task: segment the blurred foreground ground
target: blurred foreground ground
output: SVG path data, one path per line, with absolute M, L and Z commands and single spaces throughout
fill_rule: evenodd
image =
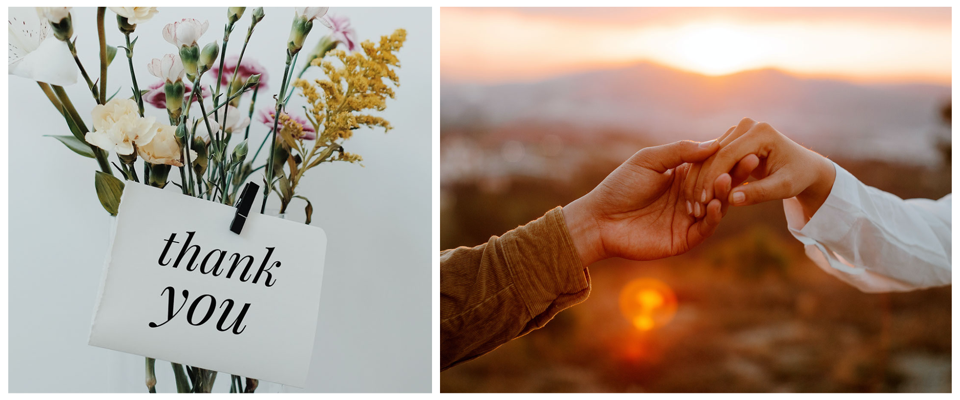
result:
M 951 392 L 951 287 L 903 293 L 865 294 L 824 273 L 806 257 L 801 246 L 787 231 L 781 203 L 775 202 L 748 208 L 732 208 L 715 235 L 689 254 L 652 262 L 635 262 L 612 258 L 589 268 L 594 285 L 588 301 L 561 313 L 544 328 L 505 345 L 491 353 L 441 373 L 441 392 Z M 451 180 L 445 173 L 441 193 L 441 249 L 475 245 L 538 217 L 556 205 L 564 205 L 590 190 L 624 158 L 596 157 L 593 163 L 579 163 L 566 180 L 516 174 Z M 951 192 L 949 163 L 934 167 L 911 166 L 872 161 L 836 161 L 864 182 L 903 197 L 939 198 Z M 677 295 L 678 306 L 675 318 L 662 328 L 642 333 L 621 315 L 617 299 L 629 280 L 652 277 L 669 285 Z M 578 153 L 604 152 L 585 145 L 572 150 Z M 456 140 L 456 135 L 444 135 L 442 141 Z

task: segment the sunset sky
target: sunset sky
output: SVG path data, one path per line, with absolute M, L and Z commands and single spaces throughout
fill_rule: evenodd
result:
M 951 14 L 949 8 L 710 8 L 530 8 L 516 9 L 488 8 L 445 8 L 441 10 L 441 79 L 446 82 L 471 82 L 494 83 L 538 80 L 574 72 L 623 66 L 644 61 L 709 75 L 721 75 L 758 68 L 777 68 L 796 75 L 837 78 L 859 82 L 919 82 L 949 85 L 951 81 Z

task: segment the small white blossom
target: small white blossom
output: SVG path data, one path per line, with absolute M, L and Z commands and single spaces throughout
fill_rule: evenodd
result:
M 151 19 L 158 11 L 156 7 L 108 7 L 117 14 L 127 19 L 127 23 L 134 25 Z
M 179 48 L 185 46 L 191 46 L 196 45 L 198 39 L 205 33 L 209 26 L 209 21 L 201 22 L 192 18 L 185 18 L 180 21 L 167 24 L 164 28 L 162 33 L 165 40 Z
M 164 79 L 168 82 L 176 82 L 181 80 L 185 76 L 184 67 L 180 59 L 179 55 L 173 54 L 167 54 L 159 59 L 153 59 L 148 65 L 148 69 L 151 74 L 159 78 Z

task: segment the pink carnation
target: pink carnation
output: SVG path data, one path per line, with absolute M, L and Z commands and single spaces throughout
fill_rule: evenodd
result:
M 316 132 L 312 125 L 303 117 L 286 113 L 284 113 L 297 122 L 302 126 L 304 135 L 302 139 L 309 140 L 316 140 Z M 258 118 L 260 122 L 272 129 L 274 128 L 275 110 L 271 108 L 263 108 L 258 113 Z
M 323 24 L 332 30 L 331 35 L 333 40 L 344 44 L 349 51 L 354 51 L 356 47 L 356 32 L 351 26 L 349 18 L 345 16 L 340 16 L 328 14 L 320 19 Z
M 155 107 L 161 109 L 166 109 L 166 101 L 164 88 L 165 82 L 162 80 L 150 85 L 148 93 L 143 95 L 143 101 L 150 104 Z M 191 84 L 184 82 L 185 96 L 189 96 L 194 103 L 198 100 L 195 97 L 191 96 Z M 210 90 L 202 87 L 201 96 L 205 98 L 212 96 Z
M 238 82 L 242 84 L 251 76 L 257 74 L 261 74 L 258 86 L 260 90 L 267 90 L 268 74 L 266 68 L 250 57 L 245 57 L 237 70 Z M 221 79 L 221 85 L 229 85 L 233 79 L 233 73 L 237 66 L 239 55 L 235 55 L 224 59 L 224 70 Z M 207 73 L 214 77 L 218 75 L 219 71 L 219 62 Z

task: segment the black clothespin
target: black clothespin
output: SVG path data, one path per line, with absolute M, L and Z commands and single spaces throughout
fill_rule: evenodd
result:
M 248 182 L 244 187 L 238 200 L 236 206 L 236 213 L 229 230 L 237 234 L 240 234 L 242 230 L 252 205 L 260 186 L 252 182 Z

